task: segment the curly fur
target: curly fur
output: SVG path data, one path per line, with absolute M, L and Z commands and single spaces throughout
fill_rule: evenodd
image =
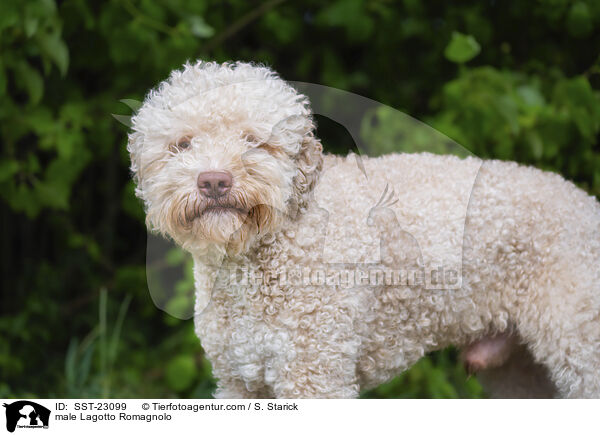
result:
M 354 159 L 323 155 L 307 100 L 266 67 L 242 63 L 222 64 L 198 62 L 174 73 L 149 94 L 134 120 L 129 146 L 138 195 L 145 203 L 149 228 L 171 238 L 194 255 L 196 290 L 196 331 L 218 377 L 217 397 L 356 397 L 361 389 L 373 387 L 404 371 L 428 352 L 451 345 L 464 347 L 501 333 L 515 336 L 517 349 L 487 373 L 490 387 L 507 396 L 600 397 L 600 204 L 560 176 L 513 163 L 427 154 L 398 154 L 362 159 L 367 177 L 357 170 Z M 346 285 L 275 279 L 289 271 L 341 265 L 323 261 L 327 255 L 348 254 L 365 270 L 373 267 L 367 247 L 380 242 L 379 264 L 419 271 L 440 265 L 460 272 L 460 285 L 447 289 L 433 289 L 418 280 L 401 285 Z M 197 174 L 209 170 L 228 170 L 235 181 L 225 201 L 232 211 L 211 212 L 212 200 L 201 197 L 196 185 Z M 262 277 L 257 283 L 228 281 L 231 269 Z M 176 144 L 181 137 L 191 137 L 190 149 L 178 150 Z

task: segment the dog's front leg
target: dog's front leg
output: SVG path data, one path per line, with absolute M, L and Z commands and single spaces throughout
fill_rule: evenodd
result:
M 220 379 L 217 383 L 217 388 L 214 394 L 214 399 L 234 399 L 251 398 L 255 398 L 246 388 L 242 380 L 235 379 L 225 379 L 227 380 Z
M 264 389 L 253 391 L 249 391 L 242 379 L 226 378 L 224 379 L 219 379 L 217 383 L 217 388 L 214 394 L 214 398 L 219 399 L 251 399 L 270 398 L 271 395 L 267 393 Z
M 288 363 L 271 386 L 276 398 L 357 398 L 360 390 L 357 379 L 355 359 L 346 355 L 322 352 L 315 360 L 306 359 L 306 355 L 299 354 L 295 360 Z

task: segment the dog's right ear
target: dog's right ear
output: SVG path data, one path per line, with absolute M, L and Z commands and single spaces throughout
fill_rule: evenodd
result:
M 310 196 L 318 180 L 323 164 L 323 149 L 319 139 L 315 137 L 312 131 L 303 138 L 298 154 L 295 157 L 298 171 L 293 181 L 293 191 L 291 200 L 289 213 L 294 216 L 308 204 Z

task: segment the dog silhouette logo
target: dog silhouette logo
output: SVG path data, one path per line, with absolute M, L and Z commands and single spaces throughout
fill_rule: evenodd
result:
M 21 400 L 8 404 L 2 404 L 6 409 L 6 427 L 9 432 L 14 432 L 16 428 L 48 428 L 50 415 L 51 411 L 43 406 L 31 401 Z

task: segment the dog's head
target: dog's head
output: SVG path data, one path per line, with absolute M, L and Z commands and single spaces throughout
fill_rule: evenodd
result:
M 237 253 L 245 251 L 258 236 L 276 230 L 285 216 L 293 218 L 305 205 L 322 165 L 322 146 L 314 136 L 314 126 L 308 100 L 266 67 L 243 63 L 222 64 L 199 62 L 193 65 L 187 64 L 149 93 L 139 111 L 133 118 L 128 147 L 137 186 L 136 193 L 144 201 L 149 229 L 168 235 L 188 251 L 202 250 L 212 245 Z

